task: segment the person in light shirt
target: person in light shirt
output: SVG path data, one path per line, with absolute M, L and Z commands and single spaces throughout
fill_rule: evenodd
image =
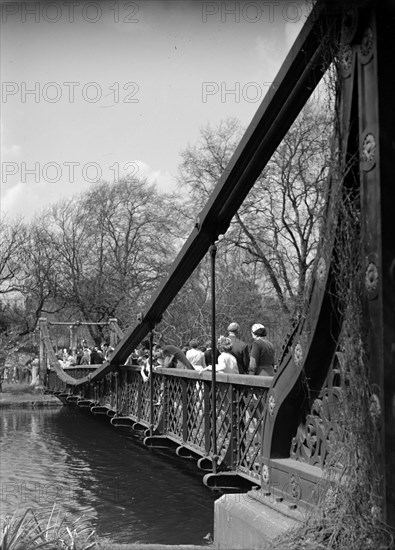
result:
M 224 336 L 220 336 L 218 340 L 218 349 L 220 352 L 217 362 L 216 367 L 216 371 L 221 372 L 235 374 L 239 374 L 239 371 L 236 358 L 231 354 L 232 347 L 232 343 L 230 338 Z M 202 369 L 205 370 L 212 370 L 212 364 Z
M 206 367 L 204 352 L 198 348 L 199 342 L 194 339 L 189 342 L 190 348 L 186 353 L 187 360 L 194 366 L 195 370 L 200 370 Z

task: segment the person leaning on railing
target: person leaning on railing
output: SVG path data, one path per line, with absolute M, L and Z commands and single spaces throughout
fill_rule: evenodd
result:
M 216 371 L 221 372 L 235 374 L 239 374 L 239 371 L 237 361 L 233 354 L 231 353 L 232 347 L 232 343 L 230 338 L 221 335 L 217 341 L 218 349 L 220 353 L 217 359 L 217 363 L 215 367 Z M 212 370 L 212 364 L 202 369 L 203 371 L 208 370 Z
M 166 345 L 163 349 L 163 357 L 164 359 L 163 366 L 167 368 L 178 368 L 191 370 L 195 370 L 193 366 L 187 358 L 185 354 L 181 349 L 176 346 L 172 345 Z
M 148 381 L 150 374 L 150 363 L 149 350 L 143 350 L 143 352 L 140 356 L 137 361 L 141 368 L 141 375 L 144 382 Z M 161 344 L 153 344 L 152 360 L 153 358 L 152 368 L 155 370 L 157 367 L 164 366 L 163 352 Z
M 261 323 L 252 324 L 251 330 L 253 341 L 250 353 L 250 359 L 248 373 L 254 375 L 261 375 L 274 376 L 274 370 L 275 352 L 273 344 L 266 338 L 267 332 L 266 328 Z
M 195 369 L 200 371 L 202 368 L 206 367 L 205 358 L 204 352 L 198 348 L 199 344 L 198 340 L 192 339 L 189 344 L 190 348 L 185 353 L 187 360 L 192 364 Z

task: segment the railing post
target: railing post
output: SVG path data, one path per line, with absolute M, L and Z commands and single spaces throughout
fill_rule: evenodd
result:
M 187 380 L 183 379 L 181 380 L 182 394 L 182 422 L 183 424 L 182 429 L 183 439 L 183 443 L 187 441 L 188 437 L 188 398 L 187 394 L 188 388 L 188 384 Z M 194 408 L 192 413 L 192 410 L 190 414 L 198 414 Z
M 140 421 L 142 417 L 143 404 L 142 400 L 143 388 L 143 381 L 141 376 L 138 376 L 138 387 L 137 406 L 137 420 Z
M 211 387 L 208 382 L 204 381 L 204 419 L 205 441 L 205 451 L 208 456 L 210 449 L 211 444 L 210 435 L 210 397 Z
M 168 428 L 168 406 L 169 384 L 169 377 L 167 376 L 163 376 L 162 374 L 163 385 L 162 406 L 163 406 L 162 419 L 162 425 L 161 429 L 163 434 L 167 434 Z
M 151 329 L 149 337 L 149 346 L 150 344 L 149 353 L 149 373 L 150 395 L 150 424 L 149 428 L 151 437 L 153 435 L 154 419 L 153 391 L 154 390 L 153 385 L 153 332 Z
M 213 473 L 216 474 L 217 468 L 217 441 L 216 418 L 216 358 L 217 360 L 216 353 L 217 348 L 216 341 L 216 319 L 215 296 L 215 263 L 217 248 L 215 244 L 210 245 L 211 269 L 211 336 L 212 358 L 212 411 L 211 409 L 212 417 L 212 457 Z
M 237 402 L 237 394 L 234 383 L 230 383 L 228 390 L 228 397 L 230 401 L 230 419 L 231 425 L 230 440 L 231 462 L 231 467 L 233 470 L 237 466 L 238 458 L 238 442 L 239 440 L 238 435 L 237 410 L 238 403 Z

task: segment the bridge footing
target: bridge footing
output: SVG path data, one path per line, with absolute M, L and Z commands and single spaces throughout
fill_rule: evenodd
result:
M 144 438 L 143 442 L 147 447 L 154 448 L 164 448 L 174 450 L 178 447 L 178 443 L 176 443 L 165 436 L 159 435 L 153 435 Z
M 78 399 L 77 402 L 77 406 L 81 408 L 86 408 L 90 410 L 92 406 L 95 406 L 96 404 L 94 401 L 86 399 Z
M 185 459 L 194 460 L 198 460 L 202 457 L 188 448 L 182 445 L 176 448 L 176 452 L 177 456 L 178 456 Z
M 107 416 L 111 418 L 117 414 L 113 410 L 106 406 L 99 405 L 95 405 L 90 408 L 91 413 L 95 415 L 100 415 Z
M 77 402 L 80 398 L 78 395 L 68 395 L 66 398 L 67 403 L 76 404 Z
M 132 426 L 132 429 L 136 432 L 141 433 L 139 434 L 144 434 L 147 429 L 147 426 L 138 422 L 134 422 Z
M 124 428 L 126 427 L 132 429 L 134 422 L 130 417 L 124 416 L 126 417 L 117 416 L 113 416 L 110 420 L 111 425 L 118 428 L 119 427 Z
M 197 464 L 198 468 L 204 471 L 208 472 L 212 472 L 213 468 L 213 465 L 211 457 L 205 456 L 198 459 Z
M 285 505 L 272 506 L 270 502 L 265 503 L 263 498 L 254 498 L 253 494 L 261 491 L 253 491 L 243 494 L 226 494 L 216 500 L 214 510 L 214 548 L 218 549 L 239 550 L 271 550 L 274 539 L 283 534 L 290 528 L 297 526 L 302 517 L 300 512 L 287 513 Z
M 225 491 L 239 492 L 240 491 L 245 493 L 246 491 L 250 490 L 255 487 L 258 487 L 258 484 L 251 480 L 239 475 L 235 472 L 222 472 L 216 474 L 212 473 L 206 474 L 203 479 L 204 485 L 211 489 L 215 489 Z

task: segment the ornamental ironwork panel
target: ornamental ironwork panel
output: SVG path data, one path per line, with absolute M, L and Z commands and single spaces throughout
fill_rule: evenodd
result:
M 342 394 L 342 388 L 339 364 L 341 360 L 341 354 L 337 352 L 335 361 L 331 368 L 324 385 L 318 396 L 313 400 L 310 412 L 298 427 L 296 435 L 292 441 L 290 453 L 291 458 L 314 466 L 318 466 L 323 469 L 334 453 L 342 441 L 339 418 L 341 408 Z
M 216 423 L 217 445 L 218 463 L 220 464 L 224 461 L 228 451 L 230 443 L 232 425 L 231 422 L 231 400 L 228 389 L 228 384 L 220 383 L 217 382 L 216 391 Z M 210 411 L 213 406 L 212 401 L 212 392 L 210 392 Z M 210 428 L 211 442 L 212 440 L 212 427 L 210 424 Z
M 183 379 L 174 377 L 168 377 L 166 381 L 166 385 L 164 409 L 164 419 L 165 433 L 177 437 L 182 443 L 183 437 L 183 414 L 182 407 L 183 385 L 182 386 Z
M 187 418 L 186 423 L 186 440 L 190 446 L 204 450 L 205 438 L 205 406 L 204 399 L 205 385 L 202 380 L 199 380 L 194 383 L 187 384 L 186 393 Z

